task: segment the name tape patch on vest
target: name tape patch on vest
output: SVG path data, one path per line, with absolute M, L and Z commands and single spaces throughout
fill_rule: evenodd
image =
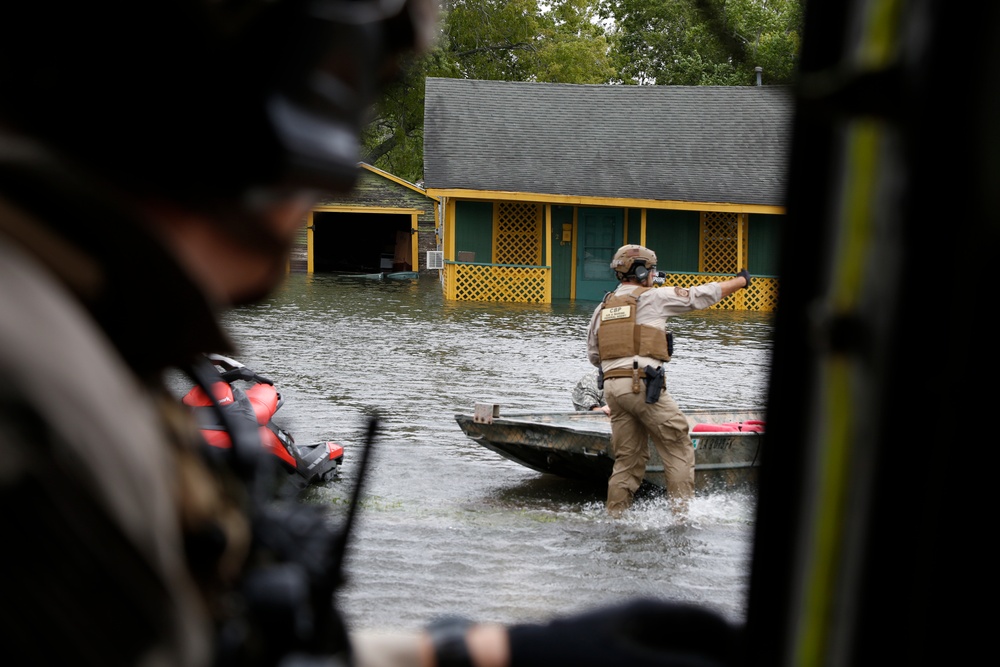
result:
M 631 313 L 631 305 L 624 305 L 622 306 L 616 306 L 602 309 L 601 316 L 601 322 L 611 320 L 626 319 L 630 317 Z

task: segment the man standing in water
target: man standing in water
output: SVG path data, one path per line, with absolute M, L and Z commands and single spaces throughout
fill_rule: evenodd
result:
M 614 517 L 620 517 L 630 506 L 643 478 L 649 454 L 647 441 L 651 439 L 664 463 L 667 493 L 676 512 L 685 513 L 690 499 L 694 494 L 694 448 L 689 436 L 687 419 L 665 388 L 665 365 L 671 358 L 663 331 L 668 317 L 712 306 L 738 290 L 749 286 L 750 274 L 744 269 L 731 279 L 686 288 L 665 286 L 652 290 L 656 269 L 657 255 L 645 246 L 630 244 L 621 247 L 614 255 L 611 267 L 620 283 L 617 289 L 607 294 L 594 313 L 588 331 L 588 359 L 603 370 L 605 399 L 610 408 L 612 429 L 611 445 L 615 461 L 608 485 L 607 510 Z

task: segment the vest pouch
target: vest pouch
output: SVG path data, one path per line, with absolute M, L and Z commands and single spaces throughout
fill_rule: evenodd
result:
M 640 329 L 638 354 L 641 356 L 651 357 L 666 362 L 670 360 L 670 351 L 668 348 L 667 339 L 662 329 L 647 325 L 642 325 L 638 327 Z

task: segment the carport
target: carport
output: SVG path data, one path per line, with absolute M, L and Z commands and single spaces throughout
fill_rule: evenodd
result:
M 360 210 L 324 210 L 320 207 L 313 211 L 308 240 L 309 271 L 319 273 L 374 273 L 408 271 L 415 271 L 417 217 L 422 211 L 393 209 L 387 210 L 364 209 Z
M 362 162 L 356 186 L 348 193 L 331 194 L 321 199 L 309 214 L 303 233 L 292 252 L 290 271 L 306 271 L 310 273 L 381 274 L 429 271 L 426 260 L 421 260 L 431 251 L 439 251 L 438 224 L 438 199 L 427 195 L 422 188 Z

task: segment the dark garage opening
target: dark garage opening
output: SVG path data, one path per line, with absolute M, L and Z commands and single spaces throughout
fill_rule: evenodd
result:
M 386 273 L 413 270 L 411 246 L 411 216 L 404 214 L 337 212 L 316 212 L 313 218 L 313 266 L 316 273 L 344 272 L 349 273 Z

